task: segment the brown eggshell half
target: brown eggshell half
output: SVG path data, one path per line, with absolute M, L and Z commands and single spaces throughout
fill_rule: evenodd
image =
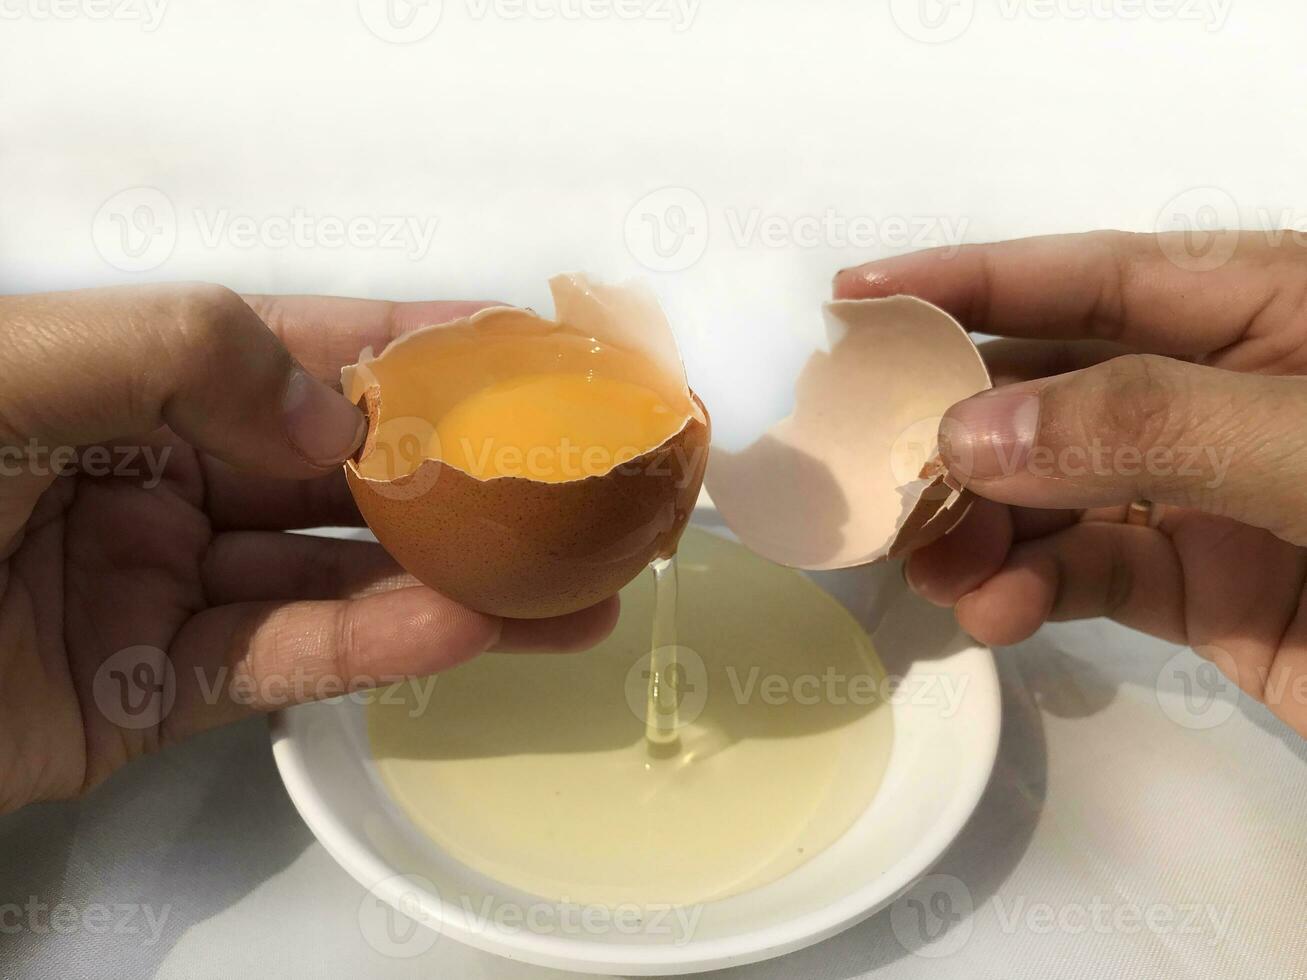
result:
M 347 394 L 358 401 L 369 417 L 369 435 L 356 457 L 345 464 L 347 481 L 363 517 L 382 545 L 408 572 L 435 590 L 481 612 L 515 618 L 548 618 L 582 609 L 618 592 L 655 558 L 673 553 L 697 500 L 708 457 L 710 422 L 700 400 L 688 390 L 672 336 L 655 301 L 637 287 L 595 287 L 579 277 L 560 277 L 552 281 L 560 321 L 588 335 L 636 350 L 658 366 L 669 391 L 678 387 L 689 410 L 683 427 L 660 445 L 598 476 L 553 483 L 518 477 L 477 478 L 437 459 L 423 459 L 411 473 L 388 480 L 364 477 L 357 466 L 377 448 L 377 435 L 384 423 L 385 392 L 368 366 L 374 359 L 369 352 L 341 375 Z M 423 328 L 423 332 L 483 330 L 492 336 L 503 327 L 555 330 L 560 325 L 525 310 L 487 309 L 463 321 Z M 408 351 L 425 351 L 433 337 L 415 340 L 409 335 L 391 343 L 381 357 L 404 345 Z
M 908 553 L 935 540 L 957 525 L 971 505 L 972 495 L 951 482 L 939 461 L 938 428 L 944 412 L 955 403 L 992 385 L 982 358 L 966 331 L 945 311 L 914 297 L 899 296 L 886 299 L 832 302 L 823 307 L 830 349 L 813 353 L 798 376 L 793 414 L 772 426 L 738 453 L 715 448 L 705 482 L 723 518 L 748 548 L 778 563 L 812 570 L 850 567 Z

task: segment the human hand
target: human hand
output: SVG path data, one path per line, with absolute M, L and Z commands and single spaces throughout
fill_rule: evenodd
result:
M 597 642 L 616 621 L 617 600 L 554 620 L 514 621 L 478 614 L 415 583 L 375 544 L 282 533 L 291 528 L 362 524 L 338 465 L 358 446 L 365 426 L 360 412 L 327 386 L 366 344 L 380 349 L 394 334 L 462 316 L 485 304 L 463 302 L 393 303 L 311 297 L 242 297 L 215 285 L 116 288 L 0 298 L 0 813 L 33 801 L 77 796 L 129 760 L 187 735 L 258 711 L 445 669 L 487 649 L 579 649 Z
M 983 642 L 1006 645 L 1027 638 L 1044 622 L 1104 616 L 1168 640 L 1190 645 L 1307 738 L 1307 251 L 1290 244 L 1274 248 L 1261 236 L 1241 235 L 1233 259 L 1216 271 L 1192 272 L 1168 259 L 1172 242 L 1146 235 L 1092 233 L 923 252 L 841 271 L 834 283 L 837 298 L 866 298 L 908 293 L 948 309 L 967 329 L 1013 338 L 981 345 L 997 387 L 952 407 L 941 424 L 941 453 L 953 474 L 981 497 L 956 532 L 909 557 L 906 574 L 912 588 L 935 604 L 954 607 L 960 625 Z M 1126 522 L 1132 501 L 1153 503 L 1151 522 Z

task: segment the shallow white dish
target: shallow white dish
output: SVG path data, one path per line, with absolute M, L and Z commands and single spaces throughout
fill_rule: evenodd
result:
M 889 676 L 902 679 L 893 701 L 894 743 L 884 781 L 870 805 L 843 838 L 788 875 L 764 887 L 689 910 L 641 909 L 641 928 L 628 928 L 627 910 L 599 910 L 562 906 L 516 891 L 456 861 L 419 832 L 386 793 L 368 750 L 364 707 L 349 698 L 295 708 L 275 715 L 272 725 L 274 755 L 287 790 L 305 821 L 333 857 L 377 898 L 444 936 L 515 960 L 575 971 L 637 975 L 688 973 L 748 963 L 788 953 L 842 931 L 885 906 L 923 875 L 963 828 L 987 784 L 997 748 L 1002 710 L 992 654 L 959 632 L 950 614 L 919 601 L 904 588 L 897 566 L 881 565 L 811 576 L 855 615 L 872 636 Z M 695 523 L 728 536 L 712 509 L 696 511 Z M 403 949 L 418 949 L 409 933 Z

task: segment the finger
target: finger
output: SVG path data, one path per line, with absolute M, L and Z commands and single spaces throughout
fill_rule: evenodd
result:
M 906 558 L 905 575 L 909 586 L 919 595 L 937 605 L 951 608 L 958 598 L 979 586 L 1002 566 L 1011 545 L 1013 530 L 1009 507 L 979 498 L 974 503 L 959 526 L 927 546 L 912 553 Z
M 1302 505 L 1302 487 L 1307 484 L 1307 379 L 1240 374 L 1153 356 L 1138 355 L 1114 359 L 1097 367 L 983 393 L 952 406 L 940 426 L 941 453 L 955 478 L 983 497 L 1023 507 L 1084 508 L 1121 505 L 1140 498 L 1226 516 L 1272 532 L 1291 542 L 1307 545 L 1307 513 Z
M 486 301 L 443 301 L 397 302 L 314 296 L 249 295 L 244 298 L 308 371 L 331 386 L 338 386 L 342 366 L 356 362 L 362 349 L 370 346 L 378 352 L 395 337 L 428 324 L 447 322 L 499 304 Z M 328 525 L 359 526 L 364 524 L 340 471 L 303 484 L 250 474 L 210 458 L 205 459 L 208 508 L 216 527 L 278 530 Z
M 285 480 L 240 471 L 211 457 L 202 456 L 206 493 L 206 509 L 214 530 L 281 530 L 327 526 L 361 527 L 364 523 L 346 481 L 343 468 L 335 468 L 325 475 L 310 480 Z
M 287 477 L 309 477 L 337 465 L 362 441 L 364 416 L 337 393 L 304 372 L 254 312 L 233 292 L 210 284 L 96 289 L 0 299 L 0 417 L 5 421 L 5 440 L 21 444 L 32 438 L 47 446 L 84 445 L 168 426 L 188 442 L 234 465 Z
M 169 742 L 257 711 L 270 710 L 449 669 L 493 647 L 506 650 L 582 649 L 599 641 L 615 620 L 616 599 L 557 619 L 517 623 L 474 612 L 428 589 L 415 586 L 348 600 L 238 603 L 206 609 L 189 620 L 168 648 L 176 679 L 176 700 L 163 722 L 163 739 Z
M 1006 336 L 1052 339 L 1096 339 L 1125 344 L 1138 351 L 1178 355 L 1209 355 L 1232 345 L 1256 329 L 1290 321 L 1298 313 L 1307 273 L 1303 249 L 1293 246 L 1271 247 L 1262 235 L 1240 234 L 1232 260 L 1214 271 L 1191 271 L 1168 259 L 1170 243 L 1161 236 L 1099 232 L 931 250 L 877 261 L 838 272 L 833 285 L 836 298 L 872 298 L 905 293 L 925 298 L 955 315 L 968 329 Z M 1221 364 L 1248 371 L 1277 359 L 1284 352 L 1253 346 Z
M 351 598 L 420 585 L 376 543 L 265 531 L 238 531 L 219 534 L 212 541 L 200 566 L 205 597 L 211 606 L 254 601 L 280 601 Z
M 1016 507 L 1009 508 L 1013 525 L 1013 540 L 1022 541 L 1045 536 L 1076 524 L 1082 519 L 1080 511 Z
M 1075 525 L 1050 536 L 1016 544 L 1003 568 L 974 590 L 958 599 L 955 609 L 960 626 L 986 645 L 1010 645 L 1032 635 L 1044 622 L 1107 616 L 1123 624 L 1175 642 L 1186 642 L 1184 577 L 1174 547 L 1166 536 L 1155 529 L 1119 524 L 1096 523 Z
M 575 652 L 591 648 L 609 634 L 616 625 L 620 611 L 620 598 L 615 595 L 581 611 L 565 616 L 542 619 L 503 619 L 501 638 L 495 649 L 505 652 Z
M 1092 366 L 1132 352 L 1122 345 L 1099 341 L 1051 341 L 1006 338 L 983 343 L 978 346 L 995 386 L 1066 373 Z
M 393 338 L 423 326 L 442 323 L 468 316 L 481 309 L 505 304 L 488 301 L 438 301 L 396 302 L 338 297 L 261 295 L 255 294 L 243 297 L 307 370 L 315 376 L 331 384 L 338 384 L 341 367 L 357 362 L 361 349 L 370 346 L 378 354 Z

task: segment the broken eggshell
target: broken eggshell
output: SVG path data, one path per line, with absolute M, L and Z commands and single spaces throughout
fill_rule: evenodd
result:
M 793 411 L 736 453 L 715 447 L 706 478 L 708 490 L 727 524 L 748 548 L 780 564 L 814 570 L 845 568 L 905 554 L 937 539 L 963 519 L 974 498 L 950 479 L 939 459 L 938 430 L 942 416 L 953 404 L 992 386 L 984 361 L 964 328 L 943 310 L 915 297 L 899 296 L 882 299 L 834 301 L 823 306 L 830 350 L 813 352 L 797 378 Z
M 618 592 L 655 558 L 673 553 L 697 499 L 707 459 L 710 425 L 706 411 L 687 385 L 675 339 L 655 297 L 643 287 L 593 285 L 580 276 L 557 276 L 550 280 L 557 320 L 546 319 L 527 309 L 490 307 L 458 321 L 424 327 L 395 339 L 375 358 L 369 348 L 341 372 L 344 394 L 368 412 L 369 434 L 358 454 L 345 464 L 347 481 L 364 519 L 388 552 L 422 583 L 480 612 L 516 618 L 552 617 L 582 609 Z M 428 371 L 444 370 L 428 384 L 453 403 L 479 381 L 447 357 L 456 344 L 466 351 L 468 338 L 488 343 L 563 330 L 639 356 L 652 370 L 647 378 L 666 403 L 686 414 L 681 428 L 661 444 L 598 475 L 560 482 L 542 482 L 522 476 L 475 477 L 423 451 L 412 471 L 388 478 L 376 475 L 382 454 L 409 440 L 411 446 L 428 446 L 438 420 L 414 415 L 394 397 L 389 414 L 385 379 L 406 372 L 425 380 Z

